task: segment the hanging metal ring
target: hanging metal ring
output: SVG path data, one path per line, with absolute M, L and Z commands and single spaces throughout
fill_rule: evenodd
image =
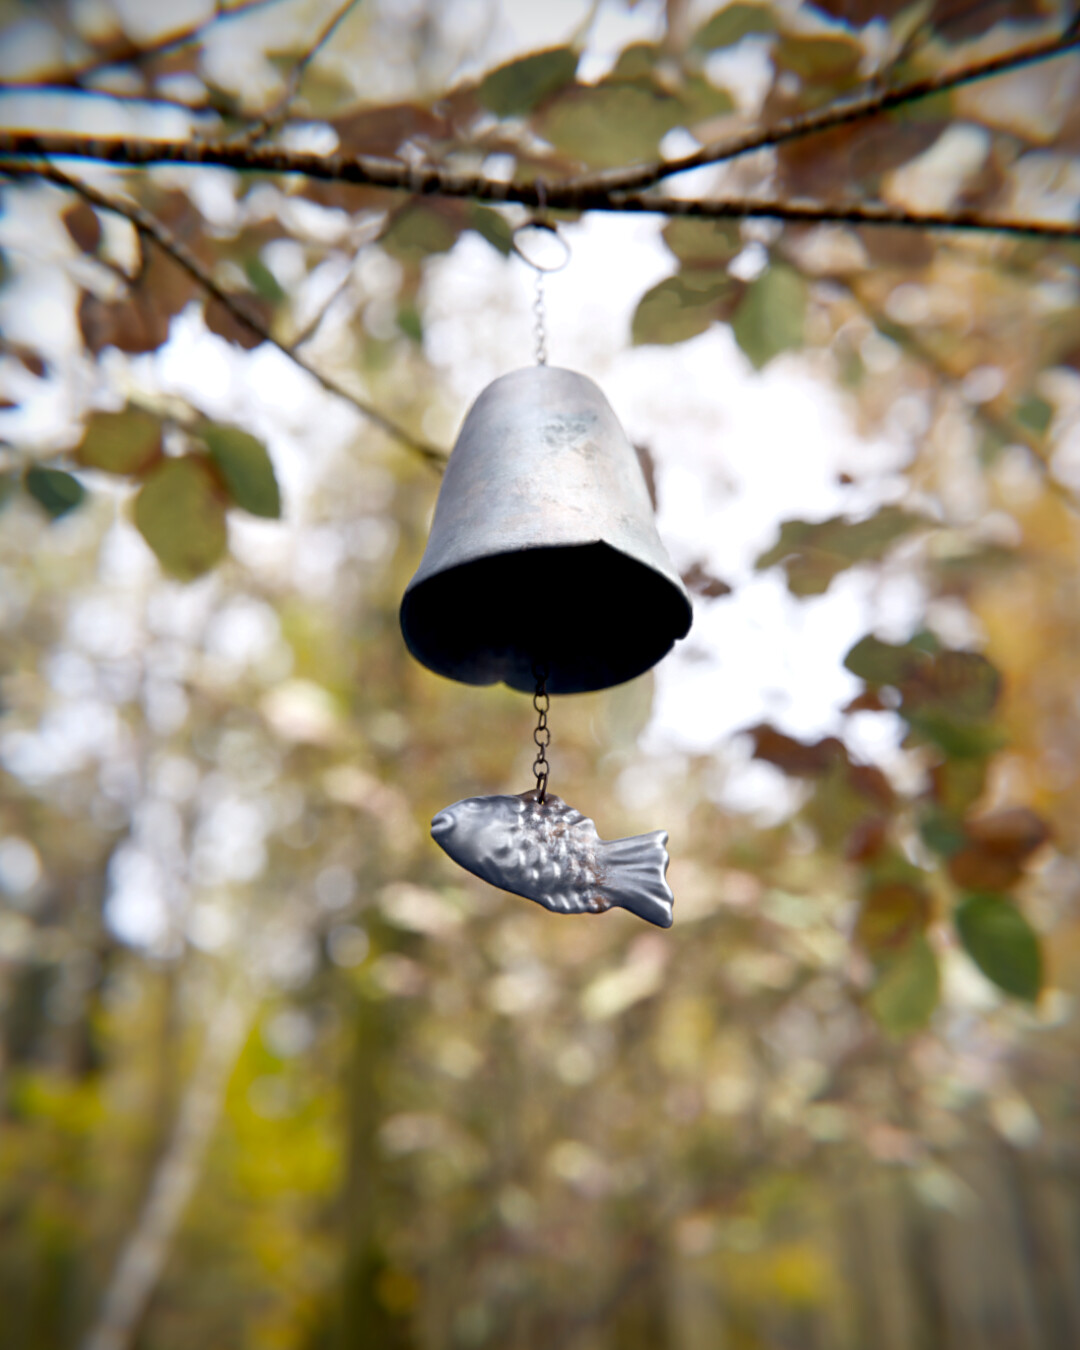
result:
M 556 225 L 543 219 L 531 219 L 517 227 L 512 233 L 511 246 L 514 253 L 533 270 L 544 275 L 560 272 L 568 265 L 571 255 L 570 247 Z
M 535 356 L 538 366 L 547 365 L 547 338 L 544 287 L 546 275 L 564 270 L 570 259 L 570 247 L 554 225 L 541 215 L 526 222 L 513 231 L 511 243 L 514 252 L 533 270 L 535 278 L 534 321 Z M 544 196 L 541 191 L 541 211 Z

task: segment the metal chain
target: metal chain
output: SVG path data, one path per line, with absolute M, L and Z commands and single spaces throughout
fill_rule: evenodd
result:
M 544 287 L 545 275 L 543 271 L 536 269 L 535 280 L 535 296 L 533 305 L 535 345 L 535 357 L 538 365 L 543 366 L 547 365 L 547 344 Z
M 545 751 L 551 742 L 551 734 L 548 726 L 547 717 L 550 706 L 550 699 L 546 689 L 547 669 L 536 671 L 537 684 L 533 699 L 533 705 L 538 715 L 537 725 L 533 733 L 533 739 L 537 749 L 537 754 L 532 767 L 536 780 L 536 789 L 540 804 L 545 803 L 549 771 L 549 765 Z
M 540 211 L 536 217 L 517 227 L 512 236 L 512 250 L 535 272 L 535 290 L 532 308 L 534 319 L 534 351 L 538 366 L 545 366 L 548 360 L 545 295 L 545 278 L 547 274 L 562 271 L 570 260 L 569 247 L 555 225 L 543 218 L 544 197 L 542 184 L 538 183 Z

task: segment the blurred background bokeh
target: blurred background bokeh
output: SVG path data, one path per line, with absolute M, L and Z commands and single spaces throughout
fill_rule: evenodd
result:
M 676 925 L 657 933 L 625 913 L 562 919 L 459 872 L 427 837 L 431 814 L 460 797 L 530 787 L 532 707 L 522 694 L 449 684 L 408 658 L 396 610 L 422 550 L 444 452 L 484 383 L 533 359 L 533 278 L 509 247 L 524 210 L 310 180 L 166 165 L 137 170 L 5 156 L 0 191 L 0 1345 L 6 1350 L 354 1350 L 637 1350 L 1066 1350 L 1080 1344 L 1080 519 L 1080 256 L 1073 241 L 879 226 L 677 221 L 639 214 L 560 215 L 572 261 L 546 288 L 550 359 L 596 378 L 652 469 L 661 529 L 695 599 L 695 629 L 654 673 L 606 693 L 552 700 L 552 787 L 612 837 L 668 828 Z M 1065 32 L 1076 17 L 1055 3 L 818 4 L 395 0 L 5 2 L 0 8 L 0 127 L 340 150 L 549 181 L 668 156 L 861 90 L 975 63 Z M 675 180 L 683 195 L 875 202 L 916 211 L 1075 222 L 1080 211 L 1080 60 L 1075 51 Z M 132 222 L 141 210 L 254 322 L 246 325 Z M 357 401 L 405 430 L 374 426 Z

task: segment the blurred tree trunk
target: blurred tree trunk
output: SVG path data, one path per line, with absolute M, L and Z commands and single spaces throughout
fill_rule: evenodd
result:
M 380 1160 L 377 1145 L 380 1093 L 379 1068 L 390 1061 L 394 1029 L 387 1003 L 360 996 L 354 1003 L 352 1057 L 347 1080 L 347 1107 L 346 1178 L 343 1190 L 344 1253 L 340 1322 L 337 1339 L 338 1350 L 354 1350 L 368 1346 L 389 1350 L 405 1350 L 413 1343 L 407 1318 L 391 1316 L 380 1297 L 380 1281 L 387 1269 L 387 1262 L 375 1221 L 378 1210 Z

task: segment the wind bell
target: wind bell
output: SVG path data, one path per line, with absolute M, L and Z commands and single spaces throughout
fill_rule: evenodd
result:
M 671 926 L 673 897 L 666 881 L 668 834 L 663 830 L 629 839 L 602 841 L 593 822 L 548 792 L 549 696 L 602 689 L 625 682 L 652 667 L 690 630 L 691 603 L 657 533 L 649 494 L 637 455 L 598 386 L 581 374 L 547 365 L 543 302 L 543 274 L 565 267 L 569 251 L 550 224 L 523 226 L 565 250 L 554 267 L 526 256 L 515 235 L 515 250 L 536 272 L 537 365 L 499 377 L 480 394 L 466 417 L 445 472 L 424 557 L 404 594 L 400 617 L 405 643 L 418 661 L 442 676 L 477 685 L 501 682 L 532 695 L 539 721 L 534 732 L 536 787 L 524 793 L 466 799 L 436 814 L 431 835 L 456 863 L 492 884 L 562 913 L 601 912 L 618 905 L 661 927 Z

